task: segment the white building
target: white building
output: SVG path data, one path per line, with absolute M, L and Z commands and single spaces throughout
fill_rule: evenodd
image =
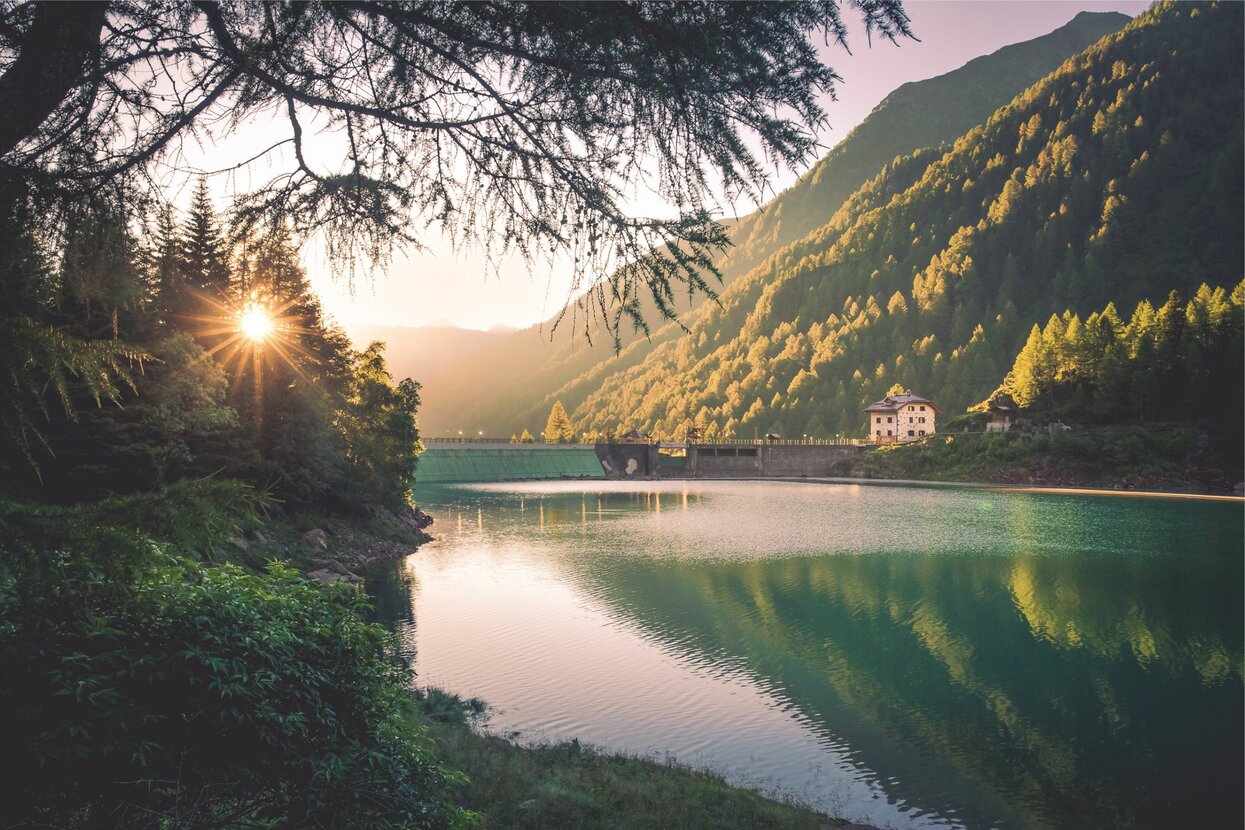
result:
M 942 410 L 928 399 L 907 393 L 888 396 L 864 409 L 868 416 L 870 439 L 876 443 L 892 443 L 914 441 L 936 432 L 935 417 Z

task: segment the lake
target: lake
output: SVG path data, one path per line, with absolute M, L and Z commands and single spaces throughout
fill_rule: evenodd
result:
M 1241 827 L 1243 736 L 1243 507 L 1238 503 L 933 488 L 773 482 L 549 482 L 418 490 L 418 500 L 436 519 L 437 541 L 368 574 L 378 611 L 414 659 L 420 682 L 486 700 L 494 708 L 488 729 L 524 742 L 577 739 L 612 750 L 679 760 L 762 790 L 777 790 L 849 818 L 897 828 L 952 827 L 981 828 Z

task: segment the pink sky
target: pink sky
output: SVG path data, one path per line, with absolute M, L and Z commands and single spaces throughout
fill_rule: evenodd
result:
M 824 59 L 845 79 L 837 90 L 838 101 L 827 103 L 830 127 L 821 137 L 828 148 L 848 133 L 893 89 L 906 82 L 938 76 L 1008 44 L 1029 40 L 1058 28 L 1081 11 L 1119 11 L 1134 17 L 1150 4 L 1133 0 L 1098 2 L 1013 0 L 950 0 L 935 2 L 918 0 L 906 3 L 918 41 L 904 41 L 898 46 L 876 41 L 870 49 L 858 27 L 849 43 L 853 55 L 833 46 L 824 49 Z M 532 270 L 519 260 L 505 262 L 498 272 L 491 272 L 479 255 L 454 253 L 447 246 L 429 238 L 430 251 L 394 261 L 386 271 L 357 286 L 353 295 L 328 275 L 328 269 L 309 254 L 307 264 L 328 311 L 349 328 L 362 323 L 421 325 L 440 320 L 472 328 L 486 328 L 500 324 L 519 327 L 539 322 L 560 308 L 567 296 L 571 276 L 565 264 L 537 264 Z M 797 176 L 785 172 L 777 178 L 777 189 L 790 185 Z M 738 205 L 739 213 L 749 213 L 749 205 Z

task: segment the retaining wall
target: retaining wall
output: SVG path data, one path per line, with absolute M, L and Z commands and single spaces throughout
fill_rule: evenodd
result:
M 415 475 L 416 484 L 574 478 L 605 478 L 605 473 L 591 445 L 466 445 L 430 445 L 420 456 Z
M 834 476 L 844 474 L 857 454 L 867 448 L 855 445 L 763 444 L 755 447 L 695 446 L 688 449 L 688 474 L 700 477 L 801 477 Z

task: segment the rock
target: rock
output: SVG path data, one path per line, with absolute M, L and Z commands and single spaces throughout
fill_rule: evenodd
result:
M 355 585 L 363 584 L 363 578 L 355 574 L 347 572 L 344 574 L 338 573 L 325 569 L 320 569 L 307 573 L 307 577 L 329 585 L 340 583 L 345 583 Z
M 521 812 L 530 812 L 536 810 L 539 806 L 539 801 L 536 799 L 528 799 L 518 804 L 516 809 Z
M 343 580 L 342 576 L 328 570 L 320 569 L 307 573 L 307 577 L 321 582 L 325 584 L 334 584 Z
M 392 523 L 396 523 L 414 531 L 421 531 L 433 523 L 433 518 L 416 507 L 409 505 L 394 511 L 389 511 L 374 505 L 369 505 L 366 509 L 369 514 Z
M 412 506 L 408 508 L 411 515 L 417 523 L 417 526 L 422 530 L 434 523 L 434 518 L 417 507 Z
M 255 529 L 252 533 L 252 535 L 255 541 L 261 544 L 267 544 L 269 541 L 265 534 L 262 533 L 259 529 Z
M 301 538 L 304 543 L 314 548 L 321 550 L 327 550 L 327 536 L 323 529 L 315 528 L 302 534 Z
M 249 549 L 249 543 L 243 538 L 238 536 L 228 537 L 226 541 L 230 544 L 242 550 L 246 550 Z

